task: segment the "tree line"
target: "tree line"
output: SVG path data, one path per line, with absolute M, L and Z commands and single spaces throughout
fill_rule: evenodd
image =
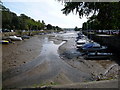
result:
M 116 30 L 120 29 L 120 2 L 65 2 L 64 4 L 64 8 L 62 10 L 63 14 L 64 14 L 68 15 L 71 12 L 75 12 L 76 14 L 78 13 L 80 18 L 83 18 L 81 17 L 86 16 L 88 19 L 88 21 L 84 23 L 83 24 L 82 29 L 84 30 L 88 29 L 97 30 L 107 30 L 105 29 L 109 30 L 111 29 Z M 64 1 L 66 0 L 61 0 Z
M 2 7 L 1 11 L 2 13 L 2 29 L 17 30 L 42 30 L 46 29 L 51 30 L 51 29 L 56 30 L 61 30 L 61 28 L 57 26 L 52 26 L 54 25 L 48 24 L 46 25 L 43 19 L 41 22 L 40 20 L 36 21 L 30 17 L 28 17 L 28 16 L 24 14 L 20 14 L 20 16 L 17 16 L 16 13 L 12 12 L 7 8 L 1 4 L 0 3 L 0 7 Z

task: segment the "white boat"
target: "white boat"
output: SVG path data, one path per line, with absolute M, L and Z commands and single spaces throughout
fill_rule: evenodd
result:
M 16 41 L 21 41 L 23 39 L 21 37 L 13 36 L 9 36 L 9 39 Z
M 77 46 L 76 44 L 77 48 L 81 48 L 84 44 L 89 43 L 89 41 L 85 39 L 79 39 L 77 42 Z

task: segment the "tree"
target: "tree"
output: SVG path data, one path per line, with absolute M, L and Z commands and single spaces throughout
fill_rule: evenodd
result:
M 2 10 L 2 28 L 5 29 L 10 29 L 25 30 L 39 30 L 44 29 L 46 25 L 45 24 L 44 20 L 42 20 L 42 23 L 40 20 L 36 21 L 30 17 L 28 17 L 28 16 L 24 14 L 20 14 L 20 16 L 18 16 L 14 13 L 12 12 L 7 8 L 1 4 L 0 5 L 2 8 L 1 12 Z M 47 27 L 47 29 L 51 30 L 52 28 L 53 30 L 53 26 L 50 24 L 48 24 Z
M 45 25 L 44 19 L 43 21 L 42 19 L 42 24 Z
M 2 17 L 3 29 L 17 29 L 26 30 L 30 30 L 35 29 L 33 30 L 43 29 L 45 25 L 44 21 L 43 20 L 41 24 L 40 19 L 38 22 L 24 14 L 22 14 L 19 16 L 18 16 L 14 13 L 12 12 L 8 9 L 3 6 L 2 13 Z
M 98 24 L 99 28 L 103 29 L 120 29 L 119 26 L 120 28 L 120 25 L 117 24 L 120 24 L 120 2 L 65 2 L 64 6 L 66 6 L 62 9 L 63 13 L 64 14 L 68 15 L 70 12 L 74 12 L 74 11 L 79 14 L 79 17 L 82 18 L 84 16 L 88 17 L 91 13 L 92 16 L 97 15 L 95 21 L 97 21 L 99 25 Z M 61 0 L 63 1 L 65 0 Z
M 46 26 L 48 30 L 51 30 L 52 29 L 52 25 L 50 24 L 49 24 Z
M 62 9 L 63 13 L 64 14 L 68 15 L 70 12 L 74 12 L 75 9 L 76 15 L 78 12 L 81 19 L 84 15 L 86 16 L 90 16 L 88 15 L 92 13 L 95 14 L 97 13 L 99 8 L 95 6 L 99 3 L 87 2 L 66 2 L 64 6 L 66 7 Z
M 78 27 L 77 26 L 73 29 L 76 31 L 79 31 Z

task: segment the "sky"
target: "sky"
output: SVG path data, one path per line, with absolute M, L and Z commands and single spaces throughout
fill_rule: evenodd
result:
M 65 8 L 64 7 L 64 3 L 63 5 L 62 2 L 58 2 L 57 0 L 21 0 L 23 1 L 19 0 L 3 0 L 2 3 L 3 1 L 3 5 L 10 9 L 10 11 L 11 11 L 15 13 L 19 16 L 20 14 L 24 14 L 32 18 L 37 21 L 38 20 L 42 21 L 43 19 L 46 25 L 49 24 L 50 24 L 54 26 L 58 26 L 62 28 L 75 28 L 76 26 L 80 28 L 82 27 L 82 23 L 86 22 L 87 20 L 84 16 L 81 20 L 79 17 L 79 15 L 74 14 L 76 13 L 71 13 L 66 16 L 66 15 L 62 13 L 61 9 Z

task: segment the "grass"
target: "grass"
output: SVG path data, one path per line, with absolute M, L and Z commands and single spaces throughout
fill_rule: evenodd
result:
M 35 88 L 47 87 L 53 85 L 58 85 L 58 83 L 54 82 L 45 82 L 47 83 L 35 84 L 32 86 Z

